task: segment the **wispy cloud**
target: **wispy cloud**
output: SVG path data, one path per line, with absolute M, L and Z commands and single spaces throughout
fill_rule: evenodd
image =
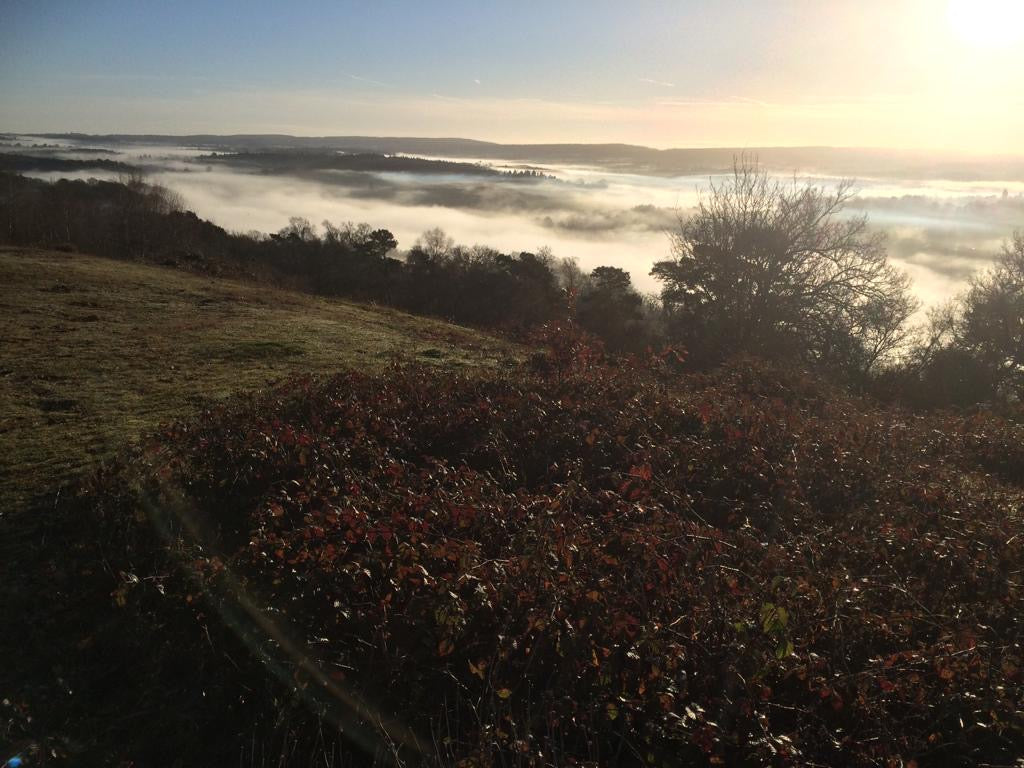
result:
M 639 82 L 655 85 L 662 87 L 674 88 L 676 84 L 668 82 L 654 79 L 650 78 L 642 78 L 638 78 Z
M 349 78 L 355 81 L 367 83 L 373 85 L 384 87 L 390 87 L 390 84 L 384 82 L 350 73 Z
M 481 80 L 478 78 L 474 78 L 473 82 L 477 85 L 481 85 Z

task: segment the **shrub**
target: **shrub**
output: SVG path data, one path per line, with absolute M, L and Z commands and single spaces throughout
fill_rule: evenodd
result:
M 64 601 L 94 610 L 86 643 L 73 632 L 67 663 L 88 671 L 115 654 L 131 681 L 83 671 L 78 697 L 150 702 L 142 726 L 109 719 L 91 728 L 122 758 L 157 760 L 170 749 L 188 764 L 216 763 L 261 749 L 297 760 L 341 752 L 356 764 L 378 761 L 463 765 L 942 765 L 1009 762 L 1023 752 L 1022 655 L 1020 426 L 1006 420 L 915 416 L 850 398 L 794 373 L 743 360 L 708 375 L 681 380 L 659 367 L 610 367 L 575 348 L 559 363 L 488 378 L 438 380 L 432 372 L 401 367 L 378 379 L 351 373 L 325 381 L 295 380 L 270 393 L 211 411 L 196 423 L 172 425 L 122 466 L 104 469 L 66 506 L 51 569 Z

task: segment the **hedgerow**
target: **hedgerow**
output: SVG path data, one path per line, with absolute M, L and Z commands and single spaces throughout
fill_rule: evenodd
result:
M 146 701 L 140 722 L 114 722 L 94 713 L 94 731 L 137 764 L 158 764 L 170 749 L 188 765 L 277 754 L 303 764 L 314 754 L 340 756 L 338 764 L 549 765 L 1010 765 L 1024 750 L 1021 423 L 993 416 L 917 415 L 859 400 L 795 372 L 743 359 L 708 375 L 679 376 L 666 361 L 611 365 L 581 345 L 563 344 L 558 354 L 502 375 L 439 379 L 432 371 L 400 366 L 381 377 L 347 374 L 324 381 L 301 379 L 168 428 L 126 462 L 101 471 L 68 502 L 56 537 L 64 547 L 50 567 L 66 596 L 100 595 L 96 623 L 81 627 L 69 665 L 86 671 L 114 653 L 135 677 L 112 684 L 103 672 L 83 673 L 83 697 L 104 689 L 115 701 Z

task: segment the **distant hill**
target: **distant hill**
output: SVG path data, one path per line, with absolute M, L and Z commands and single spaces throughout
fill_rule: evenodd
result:
M 0 152 L 0 171 L 6 171 L 19 173 L 30 172 L 66 172 L 96 170 L 118 173 L 130 173 L 139 169 L 129 164 L 117 161 L 99 158 L 77 159 L 70 159 L 45 155 L 23 154 Z
M 499 176 L 501 172 L 488 166 L 474 163 L 437 160 L 363 152 L 344 154 L 329 150 L 306 149 L 302 150 L 265 150 L 203 155 L 196 159 L 200 162 L 218 163 L 276 173 L 318 170 L 332 170 L 366 172 L 395 172 L 482 176 Z
M 980 157 L 950 153 L 870 148 L 812 147 L 742 147 L 658 149 L 628 144 L 506 144 L 459 138 L 341 136 L 301 137 L 280 134 L 192 135 L 109 134 L 101 135 L 68 133 L 35 135 L 40 138 L 99 143 L 128 143 L 176 146 L 182 145 L 232 151 L 280 149 L 329 149 L 353 152 L 398 153 L 534 163 L 578 164 L 622 171 L 663 175 L 678 175 L 719 172 L 730 169 L 737 154 L 755 154 L 766 167 L 783 172 L 802 172 L 864 177 L 970 180 L 1024 180 L 1024 156 Z

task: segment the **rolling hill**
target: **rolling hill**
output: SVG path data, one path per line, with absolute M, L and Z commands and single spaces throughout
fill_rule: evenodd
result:
M 908 177 L 963 180 L 1007 180 L 1024 178 L 1024 160 L 1019 156 L 975 156 L 948 152 L 852 147 L 806 146 L 690 147 L 661 149 L 620 143 L 594 144 L 506 144 L 460 138 L 342 136 L 309 137 L 275 134 L 195 135 L 98 135 L 66 133 L 62 134 L 39 134 L 39 138 L 110 144 L 133 144 L 200 147 L 215 150 L 248 151 L 285 150 L 330 150 L 364 153 L 398 153 L 509 162 L 583 165 L 621 172 L 671 176 L 728 172 L 739 154 L 755 155 L 765 167 L 778 172 L 818 173 L 863 178 L 893 178 Z
M 1019 412 L 916 413 L 853 395 L 809 374 L 742 358 L 703 374 L 680 371 L 680 356 L 606 360 L 569 319 L 537 333 L 538 352 L 519 365 L 517 348 L 444 323 L 261 287 L 68 253 L 3 251 L 3 443 L 7 506 L 123 448 L 117 457 L 72 485 L 43 513 L 0 520 L 0 605 L 18 620 L 0 640 L 0 657 L 17 659 L 0 674 L 0 730 L 16 757 L 60 765 L 290 765 L 417 766 L 1009 765 L 1024 749 L 1022 688 L 1024 423 Z
M 255 389 L 299 372 L 317 374 L 346 370 L 377 371 L 393 359 L 418 360 L 448 369 L 503 366 L 519 354 L 512 345 L 475 331 L 389 309 L 317 297 L 256 284 L 198 276 L 156 266 L 110 260 L 80 254 L 0 248 L 0 349 L 0 504 L 10 510 L 52 490 L 162 422 L 186 416 L 237 391 Z

